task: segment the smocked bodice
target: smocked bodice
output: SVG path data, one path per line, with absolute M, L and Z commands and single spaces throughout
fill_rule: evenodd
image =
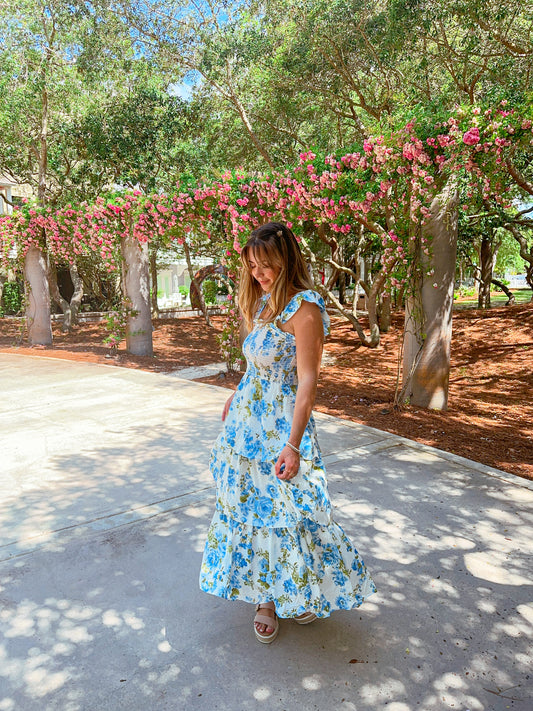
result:
M 322 297 L 314 291 L 308 290 L 296 294 L 290 301 L 274 323 L 265 323 L 258 319 L 243 345 L 243 350 L 247 363 L 247 368 L 233 399 L 221 436 L 234 451 L 246 457 L 263 461 L 275 461 L 288 440 L 290 433 L 298 384 L 297 375 L 295 337 L 281 328 L 296 312 L 304 301 L 316 304 L 320 310 L 325 333 L 329 331 L 329 320 Z M 319 454 L 314 421 L 311 416 L 300 445 L 301 455 L 304 459 L 315 459 Z

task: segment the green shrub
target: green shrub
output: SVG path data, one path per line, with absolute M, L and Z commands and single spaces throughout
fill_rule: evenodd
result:
M 18 282 L 6 282 L 4 286 L 2 298 L 3 311 L 7 314 L 17 314 L 21 311 L 23 303 L 23 292 L 22 288 Z
M 218 287 L 215 281 L 206 279 L 202 284 L 202 290 L 204 298 L 206 304 L 215 304 L 216 300 Z
M 108 335 L 103 339 L 103 343 L 109 346 L 112 350 L 116 351 L 120 343 L 126 336 L 127 314 L 125 306 L 122 310 L 110 312 L 105 319 L 105 324 Z
M 477 292 L 476 286 L 472 286 L 468 287 L 462 286 L 456 289 L 454 294 L 454 298 L 462 297 L 463 298 L 468 297 L 472 297 L 476 296 Z

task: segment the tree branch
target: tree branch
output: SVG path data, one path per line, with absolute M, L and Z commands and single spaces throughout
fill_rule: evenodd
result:
M 509 158 L 506 162 L 506 166 L 509 173 L 516 183 L 520 187 L 524 190 L 531 195 L 533 195 L 533 183 L 529 182 L 520 172 L 512 162 Z

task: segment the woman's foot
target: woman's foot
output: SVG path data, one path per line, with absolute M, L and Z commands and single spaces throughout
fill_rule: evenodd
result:
M 297 624 L 304 625 L 309 624 L 314 621 L 317 617 L 315 613 L 311 612 L 306 612 L 304 613 L 294 618 L 294 619 Z
M 262 643 L 268 644 L 274 641 L 279 631 L 279 622 L 275 612 L 275 606 L 273 602 L 258 604 L 256 607 L 256 614 L 254 620 L 254 631 L 257 639 Z

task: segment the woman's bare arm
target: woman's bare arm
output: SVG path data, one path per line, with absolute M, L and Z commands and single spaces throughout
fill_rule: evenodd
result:
M 284 325 L 284 329 L 295 336 L 296 346 L 298 385 L 294 413 L 289 442 L 298 449 L 314 405 L 322 355 L 324 336 L 323 325 L 318 305 L 304 301 L 294 315 Z M 283 479 L 290 479 L 297 475 L 299 464 L 299 455 L 286 445 L 280 455 L 276 464 L 276 477 Z M 285 463 L 285 470 L 280 473 L 280 468 Z

